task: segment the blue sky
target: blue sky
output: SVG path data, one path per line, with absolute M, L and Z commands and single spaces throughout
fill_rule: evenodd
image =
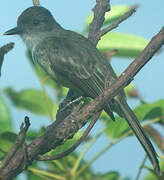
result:
M 41 85 L 30 67 L 25 55 L 25 46 L 18 36 L 3 36 L 3 33 L 7 30 L 16 26 L 16 20 L 22 11 L 32 5 L 32 1 L 21 1 L 23 0 L 11 1 L 7 0 L 1 2 L 0 13 L 0 20 L 1 24 L 0 31 L 0 46 L 12 41 L 15 42 L 15 47 L 5 58 L 2 70 L 2 75 L 0 83 L 1 89 L 5 88 L 7 86 L 13 86 L 16 90 L 20 90 L 28 88 L 34 88 L 41 89 Z M 137 0 L 114 0 L 110 2 L 112 5 L 127 4 L 131 5 L 138 4 L 140 7 L 135 15 L 119 26 L 116 31 L 117 31 L 135 34 L 149 39 L 157 33 L 164 24 L 164 12 L 163 14 L 164 1 L 151 1 L 147 0 L 143 1 Z M 144 156 L 144 152 L 137 140 L 134 138 L 128 138 L 106 153 L 98 160 L 94 163 L 93 168 L 96 172 L 106 172 L 109 170 L 118 170 L 125 176 L 134 177 L 139 166 Z M 62 0 L 58 1 L 46 0 L 41 0 L 41 5 L 47 8 L 51 11 L 55 18 L 64 28 L 82 32 L 85 19 L 95 4 L 95 0 L 88 1 L 84 0 L 79 1 L 75 0 Z M 164 85 L 163 81 L 164 71 L 164 51 L 157 56 L 154 57 L 137 75 L 134 80 L 134 82 L 141 95 L 149 102 L 164 98 Z M 11 112 L 14 118 L 14 126 L 17 131 L 25 115 L 32 117 L 32 123 L 31 128 L 35 128 L 38 127 L 38 120 L 40 126 L 49 124 L 44 117 L 39 117 L 22 110 L 11 109 Z M 124 59 L 114 58 L 112 62 L 114 69 L 118 72 L 123 71 L 131 61 L 131 59 L 128 60 Z M 96 146 L 93 146 L 86 155 L 85 158 L 88 159 L 94 154 L 95 149 L 97 150 L 102 146 L 104 146 L 107 141 L 106 137 L 102 137 L 98 142 Z M 100 128 L 101 124 L 98 123 L 92 132 L 92 134 Z M 132 106 L 136 105 L 134 101 L 130 101 Z

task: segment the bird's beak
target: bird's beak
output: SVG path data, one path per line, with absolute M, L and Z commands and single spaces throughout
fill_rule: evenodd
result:
M 20 29 L 19 31 L 18 27 L 16 27 L 14 28 L 9 30 L 4 33 L 3 35 L 11 35 L 20 34 Z

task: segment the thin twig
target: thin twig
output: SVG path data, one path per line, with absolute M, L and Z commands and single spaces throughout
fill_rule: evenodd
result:
M 40 6 L 40 4 L 39 0 L 33 0 L 33 5 L 36 6 Z
M 71 147 L 67 150 L 66 151 L 56 155 L 52 156 L 39 156 L 38 155 L 37 160 L 44 161 L 55 160 L 60 159 L 66 156 L 74 151 L 87 137 L 89 133 L 97 121 L 101 113 L 102 112 L 97 112 L 95 116 L 94 117 L 94 118 L 90 123 L 86 130 L 84 132 L 80 139 Z
M 105 18 L 104 17 L 106 12 L 110 10 L 110 0 L 98 0 L 95 2 L 97 2 L 94 8 L 93 9 L 94 16 L 93 17 L 92 23 L 90 24 L 88 38 L 92 43 L 96 46 L 99 40 L 99 39 L 98 35 L 101 28 L 103 24 Z
M 129 11 L 128 11 L 113 23 L 99 32 L 99 36 L 98 34 L 99 39 L 104 35 L 110 31 L 118 27 L 118 25 L 124 21 L 135 13 L 137 8 L 138 8 L 138 6 L 135 6 L 131 7 Z
M 136 176 L 135 180 L 139 180 L 139 178 L 141 174 L 142 170 L 144 167 L 145 163 L 147 159 L 147 156 L 145 155 L 143 160 L 138 170 L 138 172 Z
M 100 157 L 107 151 L 115 145 L 117 144 L 130 135 L 133 134 L 132 130 L 128 130 L 127 132 L 120 137 L 114 141 L 113 141 L 108 144 L 99 152 L 90 160 L 89 160 L 87 164 L 80 169 L 77 173 L 78 176 L 87 168 Z M 154 121 L 153 119 L 152 121 L 150 121 L 143 125 L 143 127 L 144 129 L 151 124 L 155 122 L 157 122 L 157 120 Z
M 17 151 L 23 144 L 24 143 L 27 131 L 30 125 L 30 122 L 28 117 L 25 117 L 24 121 L 25 123 L 25 127 L 23 122 L 21 125 L 20 130 L 20 131 L 17 138 L 16 138 L 15 142 L 12 147 L 11 150 L 10 149 L 8 153 L 5 157 L 2 163 L 2 165 L 0 169 L 0 171 L 7 166 L 7 165 L 10 161 Z
M 89 161 L 89 162 L 82 167 L 77 173 L 77 177 L 78 176 L 83 172 L 86 170 L 84 169 L 86 169 L 92 164 L 94 164 L 92 163 L 96 160 L 109 149 L 116 143 L 114 142 L 115 143 L 112 142 L 110 143 L 104 147 L 101 151 L 96 154 L 96 156 L 95 156 L 90 160 Z
M 1 72 L 2 66 L 4 59 L 5 54 L 6 54 L 11 50 L 14 48 L 14 43 L 12 42 L 10 43 L 9 43 L 5 45 L 0 48 L 0 75 L 1 77 Z

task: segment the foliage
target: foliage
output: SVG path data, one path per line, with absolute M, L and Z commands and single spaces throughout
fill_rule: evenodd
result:
M 132 178 L 122 177 L 120 173 L 116 171 L 112 171 L 105 173 L 95 173 L 91 168 L 91 166 L 102 154 L 120 141 L 132 135 L 132 133 L 125 121 L 121 118 L 117 116 L 115 122 L 105 120 L 108 119 L 107 115 L 103 112 L 101 116 L 102 123 L 105 125 L 105 129 L 103 129 L 96 135 L 88 139 L 84 144 L 81 153 L 75 152 L 64 158 L 59 160 L 48 162 L 37 162 L 28 168 L 26 172 L 27 179 L 34 180 L 50 179 L 65 180 L 81 180 L 85 179 L 104 180 L 129 180 Z M 27 53 L 30 63 L 41 83 L 42 90 L 32 89 L 27 89 L 17 92 L 11 86 L 4 89 L 4 93 L 0 98 L 0 157 L 2 161 L 5 155 L 5 154 L 11 147 L 16 137 L 16 133 L 13 133 L 12 118 L 9 107 L 3 97 L 5 93 L 15 108 L 23 109 L 37 115 L 50 117 L 52 121 L 55 119 L 55 115 L 58 105 L 61 100 L 67 93 L 67 89 L 59 86 L 50 79 L 42 69 L 33 64 L 30 52 Z M 112 33 L 105 35 L 101 40 L 98 45 L 99 50 L 103 53 L 110 50 L 117 49 L 118 51 L 117 56 L 122 57 L 136 57 L 144 48 L 147 45 L 148 41 L 142 37 L 138 37 L 134 35 L 112 32 Z M 155 122 L 163 123 L 164 103 L 163 99 L 150 103 L 145 103 L 140 97 L 134 85 L 130 84 L 125 90 L 128 98 L 135 98 L 139 100 L 140 104 L 134 110 L 139 120 L 143 122 L 145 126 Z M 108 137 L 109 141 L 107 146 L 99 152 L 89 161 L 83 160 L 85 153 L 102 134 Z M 110 12 L 106 14 L 105 19 L 104 26 L 108 25 L 116 20 L 131 8 L 129 6 L 114 6 Z M 53 155 L 65 150 L 77 141 L 83 132 L 80 131 L 70 140 L 63 145 L 46 154 Z M 27 141 L 30 141 L 44 132 L 44 128 L 40 128 L 40 132 L 30 130 L 27 135 Z M 93 15 L 90 14 L 86 21 L 84 32 L 88 32 L 88 26 L 91 21 Z M 144 180 L 154 180 L 157 178 L 148 171 L 148 175 Z M 53 91 L 53 95 L 48 94 L 47 87 Z M 160 164 L 163 164 L 162 159 Z

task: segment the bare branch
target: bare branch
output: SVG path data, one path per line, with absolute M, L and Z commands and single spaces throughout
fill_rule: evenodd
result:
M 4 55 L 8 53 L 8 52 L 14 48 L 14 43 L 12 42 L 10 43 L 5 45 L 0 48 L 0 77 L 1 75 L 1 70 L 4 59 Z
M 5 157 L 2 163 L 0 170 L 0 172 L 6 167 L 12 158 L 18 150 L 23 144 L 24 143 L 27 131 L 30 125 L 29 118 L 27 117 L 26 116 L 24 120 L 25 124 L 25 127 L 23 122 L 21 125 L 20 130 L 18 137 L 17 137 L 15 142 L 11 149 L 10 149 L 8 153 Z
M 106 12 L 110 10 L 109 1 L 110 0 L 97 0 L 97 2 L 93 10 L 94 14 L 93 20 L 91 24 L 90 23 L 89 35 L 88 33 L 88 38 L 93 44 L 97 45 L 98 42 L 102 36 L 115 28 L 117 28 L 119 24 L 126 20 L 129 17 L 135 13 L 138 6 L 135 6 L 131 7 L 129 11 L 127 12 L 117 20 L 113 23 L 107 27 L 102 30 L 100 30 L 102 26 L 105 19 L 104 17 Z
M 99 40 L 99 39 L 98 35 L 101 28 L 103 24 L 105 18 L 104 17 L 106 12 L 110 10 L 110 0 L 99 0 L 95 1 L 97 2 L 94 8 L 93 7 L 94 16 L 91 24 L 90 25 L 88 37 L 89 40 L 96 46 Z
M 40 6 L 40 4 L 39 0 L 33 0 L 33 5 L 36 6 Z
M 141 173 L 145 165 L 146 159 L 147 161 L 147 157 L 146 154 L 138 170 L 135 180 L 139 180 Z
M 128 11 L 113 23 L 107 27 L 100 31 L 98 35 L 99 39 L 104 35 L 110 31 L 118 27 L 118 25 L 124 21 L 136 12 L 136 9 L 139 7 L 137 6 L 133 6 L 132 9 L 131 7 L 129 11 Z
M 64 157 L 71 153 L 84 141 L 87 137 L 89 133 L 97 121 L 101 113 L 102 112 L 97 112 L 94 117 L 94 118 L 90 123 L 86 130 L 84 132 L 80 139 L 71 147 L 67 150 L 66 151 L 56 155 L 52 156 L 38 156 L 37 160 L 43 161 L 56 160 Z

